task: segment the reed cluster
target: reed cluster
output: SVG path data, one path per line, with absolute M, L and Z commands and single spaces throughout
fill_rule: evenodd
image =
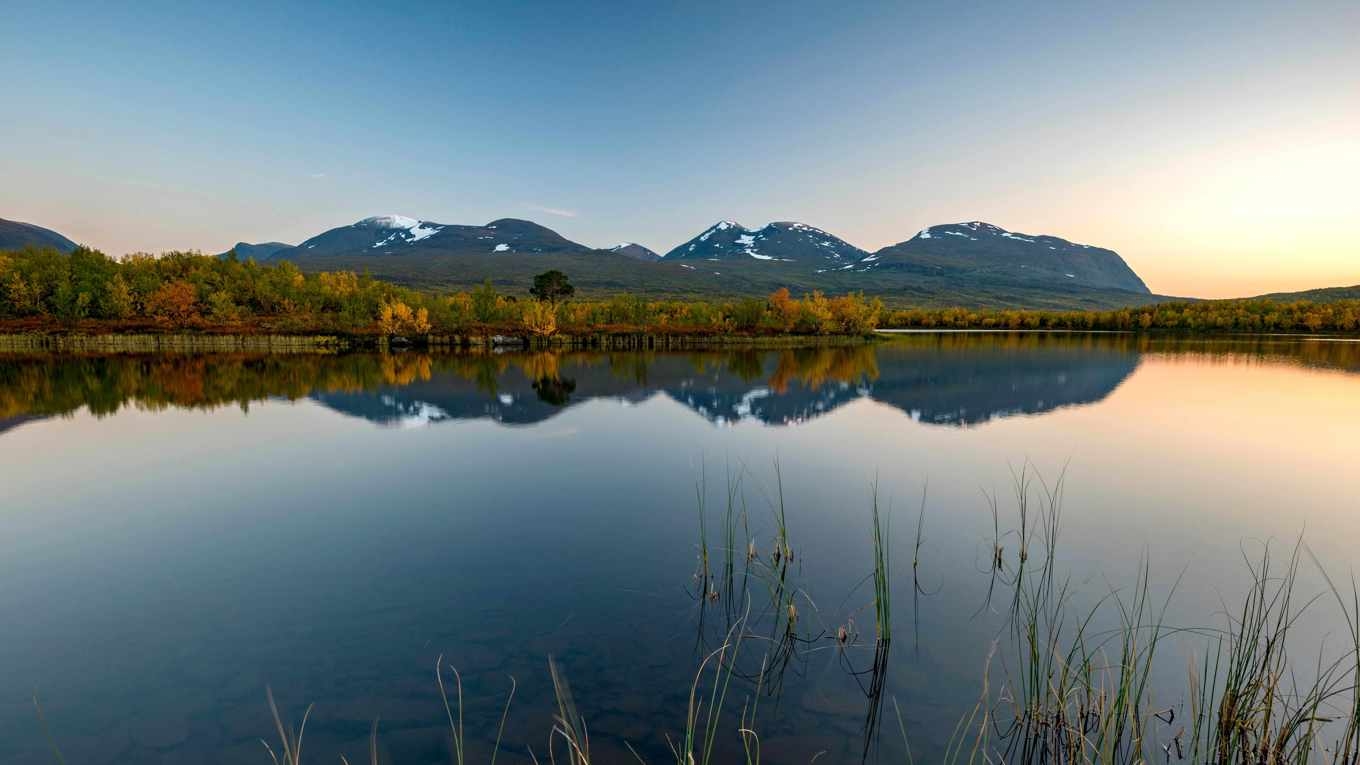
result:
M 1064 477 L 1050 484 L 1026 465 L 1014 474 L 1014 527 L 1004 531 L 999 501 L 989 496 L 994 533 L 984 572 L 992 579 L 982 609 L 1001 616 L 1001 627 L 982 664 L 979 694 L 943 743 L 939 761 L 949 763 L 1077 764 L 1214 763 L 1233 765 L 1355 765 L 1360 759 L 1360 592 L 1354 576 L 1345 588 L 1330 577 L 1300 538 L 1281 562 L 1268 544 L 1256 557 L 1244 556 L 1248 590 L 1236 608 L 1225 607 L 1223 626 L 1173 627 L 1166 618 L 1179 578 L 1163 597 L 1154 597 L 1152 566 L 1144 559 L 1132 581 L 1084 605 L 1058 564 Z M 816 654 L 833 656 L 866 694 L 861 761 L 873 760 L 889 678 L 893 596 L 890 513 L 881 508 L 876 481 L 871 489 L 866 578 L 873 582 L 874 638 L 861 645 L 852 617 L 832 628 L 798 581 L 780 467 L 775 463 L 776 487 L 768 496 L 773 537 L 770 554 L 759 556 L 743 491 L 746 470 L 728 470 L 718 572 L 711 571 L 704 472 L 699 480 L 699 588 L 693 594 L 700 617 L 698 663 L 676 734 L 663 734 L 674 765 L 709 765 L 738 756 L 748 765 L 762 762 L 761 700 L 778 695 L 785 671 Z M 543 761 L 592 765 L 589 727 L 561 667 L 549 656 L 548 669 L 556 702 Z M 439 656 L 434 677 L 446 714 L 450 760 L 466 765 L 462 676 Z M 1298 658 L 1298 624 L 1323 606 L 1336 611 L 1345 627 L 1345 645 Z M 285 724 L 270 689 L 265 692 L 278 741 L 261 743 L 274 765 L 301 765 L 309 706 L 296 730 Z M 1166 678 L 1166 646 L 1173 638 L 1205 646 L 1190 663 L 1184 688 L 1155 688 L 1154 678 Z M 925 505 L 923 492 L 912 562 L 915 597 L 933 594 L 919 585 Z M 494 765 L 502 744 L 517 685 L 513 676 L 488 760 Z M 1304 597 L 1299 575 L 1307 562 L 1316 567 L 1327 583 L 1322 593 Z M 892 701 L 907 763 L 914 762 L 907 723 L 896 698 Z M 379 722 L 374 720 L 369 739 L 369 765 L 379 765 Z M 709 633 L 704 614 L 720 600 L 720 628 Z M 872 649 L 872 662 L 857 666 L 851 649 Z M 647 762 L 631 742 L 623 742 L 639 763 Z M 445 681 L 445 669 L 453 674 L 452 695 Z M 48 724 L 35 697 L 40 727 Z M 49 732 L 53 755 L 63 760 Z M 744 696 L 738 709 L 728 702 Z

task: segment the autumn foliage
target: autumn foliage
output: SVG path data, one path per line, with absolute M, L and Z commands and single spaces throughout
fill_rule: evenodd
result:
M 1165 303 L 1108 311 L 973 310 L 964 308 L 885 310 L 880 300 L 857 294 L 828 296 L 816 291 L 797 296 L 782 288 L 767 296 L 725 300 L 651 300 L 628 294 L 586 299 L 573 297 L 566 274 L 550 272 L 513 295 L 488 282 L 469 291 L 435 293 L 404 288 L 353 272 L 304 273 L 289 261 L 271 265 L 181 252 L 111 258 L 85 247 L 66 255 L 51 249 L 29 249 L 0 253 L 0 330 L 76 327 L 89 331 L 174 330 L 422 335 L 502 334 L 528 336 L 614 332 L 709 335 L 863 335 L 878 328 L 1220 332 L 1360 332 L 1360 301 L 1310 302 L 1261 299 Z
M 675 300 L 656 301 L 625 294 L 599 299 L 575 299 L 565 273 L 547 272 L 517 295 L 504 293 L 488 282 L 470 291 L 439 293 L 412 290 L 350 272 L 304 273 L 289 261 L 270 265 L 183 252 L 113 258 L 81 247 L 69 256 L 47 248 L 0 253 L 0 321 L 15 327 L 77 326 L 87 329 L 188 329 L 235 332 L 267 331 L 364 333 L 397 336 L 484 334 L 547 336 L 561 333 L 642 332 L 677 334 L 864 334 L 874 330 L 883 312 L 881 302 L 858 295 L 826 296 L 817 291 L 797 298 L 784 288 L 765 298 L 745 298 L 727 301 Z
M 964 309 L 917 309 L 894 311 L 885 317 L 884 326 L 889 328 L 1116 331 L 1234 332 L 1248 333 L 1291 332 L 1309 332 L 1354 333 L 1360 330 L 1360 301 L 1346 300 L 1327 303 L 1304 301 L 1283 302 L 1269 299 L 1247 299 L 1165 303 L 1108 311 L 983 311 Z

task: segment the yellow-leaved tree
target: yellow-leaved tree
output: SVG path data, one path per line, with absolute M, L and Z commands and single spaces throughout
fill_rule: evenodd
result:
M 428 334 L 431 329 L 428 311 L 425 307 L 414 310 L 403 302 L 398 300 L 383 303 L 380 307 L 379 316 L 379 329 L 383 334 L 392 335 L 405 333 L 416 334 Z
M 556 308 L 551 302 L 534 300 L 526 302 L 524 306 L 522 321 L 526 329 L 534 335 L 543 336 L 549 336 L 556 333 L 557 327 Z

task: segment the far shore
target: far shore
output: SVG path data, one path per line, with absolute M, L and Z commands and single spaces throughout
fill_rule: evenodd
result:
M 496 351 L 578 349 L 601 350 L 678 350 L 712 348 L 750 348 L 767 349 L 861 345 L 881 339 L 872 335 L 803 335 L 675 334 L 648 332 L 608 332 L 538 336 L 495 334 L 384 336 L 367 334 L 320 333 L 245 333 L 166 331 L 110 332 L 52 331 L 44 332 L 0 333 L 0 353 L 203 353 L 228 352 L 277 353 L 335 353 L 361 351 L 439 350 L 487 350 Z
M 1191 337 L 1203 339 L 1258 338 L 1347 342 L 1360 342 L 1360 337 L 1344 334 L 1272 332 L 1068 329 L 1060 328 L 884 328 L 867 335 L 700 333 L 616 330 L 544 336 L 501 333 L 402 335 L 389 336 L 367 333 L 305 332 L 234 332 L 229 330 L 152 328 L 120 331 L 99 331 L 95 328 L 79 328 L 18 331 L 0 329 L 0 354 L 37 353 L 145 354 L 150 353 L 319 353 L 474 350 L 491 352 L 557 350 L 650 351 L 727 348 L 778 349 L 860 345 L 890 341 L 893 336 L 926 335 L 1130 335 L 1156 337 Z
M 1134 335 L 1172 337 L 1225 338 L 1275 338 L 1293 340 L 1319 340 L 1343 342 L 1360 342 L 1360 337 L 1353 334 L 1336 334 L 1305 332 L 1262 332 L 1207 330 L 1170 330 L 1162 329 L 1140 330 L 1075 329 L 1053 328 L 1025 329 L 997 328 L 885 328 L 875 330 L 878 335 L 981 334 L 1033 334 L 1056 335 Z

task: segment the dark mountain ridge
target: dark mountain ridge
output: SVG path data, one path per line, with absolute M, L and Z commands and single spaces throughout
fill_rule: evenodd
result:
M 1359 285 L 1312 289 L 1294 292 L 1274 293 L 1259 296 L 1253 299 L 1267 299 L 1282 302 L 1308 301 L 1318 303 L 1331 303 L 1346 300 L 1360 300 L 1360 283 Z
M 279 251 L 293 247 L 293 245 L 280 242 L 267 242 L 254 244 L 243 242 L 238 242 L 228 251 L 219 255 L 219 257 L 225 257 L 233 253 L 241 260 L 254 259 L 258 261 L 266 261 Z
M 0 251 L 30 247 L 51 247 L 66 253 L 73 251 L 77 246 L 75 242 L 54 231 L 29 223 L 0 219 Z
M 821 229 L 798 222 L 773 222 L 757 229 L 749 229 L 733 221 L 725 220 L 713 225 L 699 235 L 669 251 L 664 257 L 668 261 L 746 259 L 760 261 L 795 262 L 816 265 L 823 268 L 839 267 L 856 262 L 865 256 L 866 252 Z
M 655 262 L 660 260 L 662 256 L 654 251 L 642 245 L 629 242 L 631 243 L 622 243 L 613 247 L 609 248 L 609 251 L 618 254 L 637 260 L 645 262 Z
M 1023 283 L 1041 282 L 1126 291 L 1146 295 L 1151 293 L 1147 286 L 1117 253 L 1109 249 L 1074 243 L 1056 236 L 1018 234 L 981 221 L 927 227 L 909 240 L 883 248 L 863 259 L 863 268 L 872 271 L 897 270 L 960 278 L 991 278 Z
M 909 240 L 871 254 L 822 229 L 800 222 L 774 222 L 753 230 L 731 220 L 720 221 L 658 259 L 649 249 L 631 243 L 607 249 L 590 249 L 530 220 L 502 219 L 480 226 L 451 225 L 392 215 L 374 217 L 331 230 L 269 256 L 269 260 L 290 259 L 305 270 L 360 270 L 379 278 L 418 288 L 467 289 L 489 279 L 499 288 L 522 291 L 534 275 L 553 268 L 567 273 L 581 295 L 606 295 L 626 292 L 658 298 L 713 297 L 731 298 L 767 294 L 783 286 L 798 294 L 818 290 L 833 294 L 858 292 L 881 297 L 892 306 L 1071 309 L 1106 309 L 1159 301 L 1115 252 L 1053 237 L 1017 234 L 980 222 L 930 227 Z
M 505 217 L 482 225 L 449 224 L 386 214 L 328 230 L 293 246 L 278 242 L 236 244 L 237 257 L 265 262 L 289 260 L 306 271 L 339 270 L 367 271 L 377 278 L 423 289 L 468 289 L 489 279 L 500 289 L 520 293 L 536 274 L 553 268 L 567 273 L 580 294 L 599 296 L 630 293 L 656 298 L 734 298 L 768 294 L 783 286 L 798 294 L 818 290 L 831 294 L 858 292 L 883 298 L 890 306 L 1064 309 L 1108 309 L 1161 301 L 1115 252 L 1051 236 L 1019 234 L 980 221 L 927 227 L 909 240 L 869 253 L 817 227 L 797 222 L 774 222 L 753 230 L 731 220 L 720 221 L 663 256 L 632 242 L 603 250 L 585 246 L 533 221 Z M 21 247 L 43 228 L 11 223 L 25 234 Z M 54 232 L 46 232 L 61 239 L 42 241 L 69 251 L 75 245 Z
M 592 249 L 566 239 L 553 230 L 530 221 L 504 217 L 481 226 L 436 223 L 397 215 L 367 217 L 351 225 L 334 228 L 306 240 L 296 246 L 273 252 L 269 260 L 301 260 L 316 257 L 401 255 L 425 254 L 449 256 L 481 254 L 524 253 L 531 254 L 588 252 Z

